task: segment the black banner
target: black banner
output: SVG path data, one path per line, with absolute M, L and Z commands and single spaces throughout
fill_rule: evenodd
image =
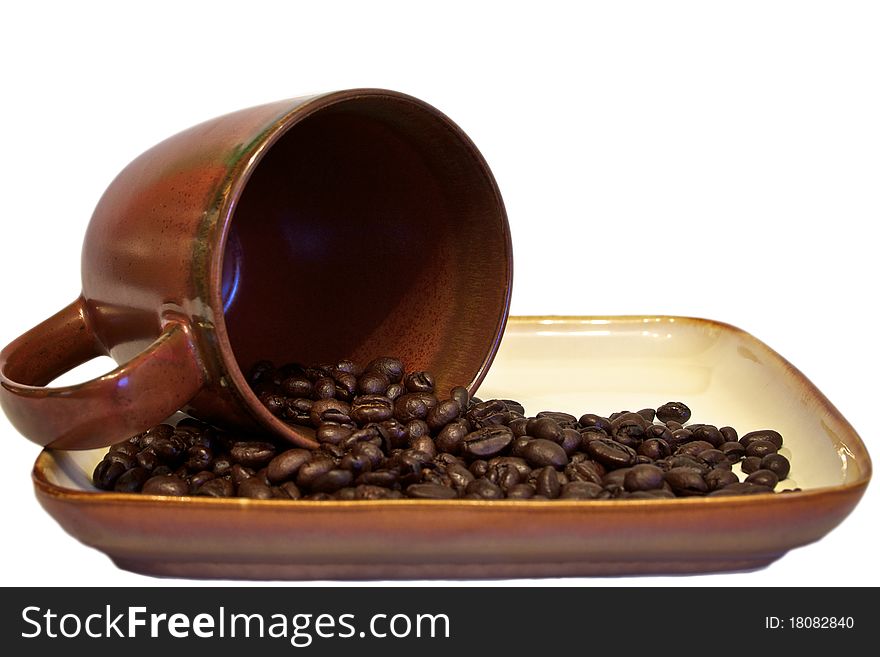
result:
M 844 589 L 572 588 L 294 588 L 251 587 L 243 588 L 67 589 L 5 589 L 1 605 L 4 654 L 50 654 L 48 650 L 80 650 L 91 656 L 190 655 L 203 650 L 205 655 L 273 655 L 403 654 L 448 655 L 451 649 L 468 654 L 488 650 L 506 655 L 557 653 L 562 651 L 586 654 L 601 649 L 618 656 L 649 649 L 653 654 L 769 654 L 803 648 L 815 653 L 855 646 L 880 636 L 874 615 L 862 601 L 868 591 Z

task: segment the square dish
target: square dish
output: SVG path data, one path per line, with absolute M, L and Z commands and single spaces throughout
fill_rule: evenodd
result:
M 771 427 L 782 432 L 793 475 L 781 487 L 801 487 L 801 492 L 733 497 L 604 501 L 432 501 L 422 500 L 317 502 L 237 499 L 171 498 L 100 492 L 91 487 L 90 474 L 105 450 L 73 452 L 44 450 L 35 463 L 33 479 L 39 503 L 76 539 L 106 553 L 121 568 L 152 575 L 205 578 L 303 579 L 538 577 L 700 572 L 751 569 L 767 565 L 791 549 L 818 540 L 842 521 L 858 503 L 871 477 L 871 463 L 862 440 L 828 400 L 799 371 L 755 337 L 728 325 L 707 320 L 676 317 L 511 317 L 495 362 L 477 394 L 482 398 L 518 398 L 530 414 L 545 409 L 601 413 L 656 406 L 670 400 L 682 400 L 694 410 L 693 422 L 727 422 L 742 432 Z

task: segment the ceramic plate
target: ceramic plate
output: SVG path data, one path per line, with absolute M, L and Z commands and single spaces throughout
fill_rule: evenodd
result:
M 602 413 L 656 406 L 670 400 L 682 400 L 695 411 L 691 421 L 734 425 L 740 432 L 773 427 L 785 436 L 784 452 L 792 461 L 791 479 L 781 483 L 780 488 L 800 487 L 802 492 L 735 497 L 621 501 L 428 501 L 420 500 L 337 502 L 261 501 L 238 499 L 169 498 L 97 492 L 88 477 L 105 450 L 79 452 L 43 451 L 35 464 L 33 478 L 40 503 L 73 537 L 108 554 L 119 567 L 142 573 L 177 577 L 283 579 L 544 577 L 650 573 L 690 573 L 758 568 L 825 535 L 850 513 L 866 489 L 872 467 L 863 442 L 839 412 L 799 371 L 757 339 L 729 325 L 703 320 L 672 317 L 511 317 L 498 356 L 478 394 L 483 398 L 515 398 L 524 403 L 528 414 L 546 409 Z

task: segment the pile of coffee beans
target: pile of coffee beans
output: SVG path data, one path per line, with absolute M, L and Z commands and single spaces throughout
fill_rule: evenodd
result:
M 175 426 L 162 424 L 113 446 L 94 471 L 93 482 L 98 489 L 157 495 L 319 500 L 434 499 L 646 499 L 771 493 L 789 473 L 790 461 L 780 453 L 782 435 L 769 428 L 739 436 L 733 427 L 688 423 L 692 411 L 682 402 L 668 402 L 655 409 L 616 412 L 606 417 L 589 413 L 577 417 L 561 411 L 544 411 L 527 418 L 523 406 L 512 400 L 471 398 L 464 387 L 454 387 L 444 398 L 436 395 L 433 375 L 425 371 L 406 372 L 400 360 L 384 356 L 361 368 L 347 360 L 334 365 L 274 367 L 270 362 L 257 363 L 248 380 L 268 411 L 289 424 L 312 427 L 321 448 L 310 450 L 226 432 L 186 417 Z M 732 468 L 736 463 L 746 476 L 742 482 Z

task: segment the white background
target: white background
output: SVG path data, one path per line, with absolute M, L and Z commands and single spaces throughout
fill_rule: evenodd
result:
M 3 275 L 0 344 L 6 343 L 78 295 L 80 244 L 93 207 L 106 185 L 128 161 L 157 141 L 203 119 L 250 105 L 320 91 L 366 86 L 393 88 L 420 97 L 446 112 L 472 137 L 490 163 L 505 197 L 514 239 L 516 274 L 513 314 L 676 314 L 702 316 L 734 323 L 763 340 L 802 369 L 852 423 L 876 456 L 880 453 L 877 416 L 878 323 L 876 222 L 880 216 L 880 18 L 875 4 L 851 2 L 778 2 L 436 3 L 357 2 L 271 3 L 14 3 L 0 18 L 0 95 Z M 1 584 L 166 584 L 116 569 L 107 558 L 67 536 L 35 502 L 28 473 L 40 448 L 25 440 L 0 416 L 4 505 Z M 875 484 L 852 515 L 829 536 L 758 572 L 693 577 L 562 580 L 559 584 L 820 585 L 880 584 L 872 529 L 880 508 Z

